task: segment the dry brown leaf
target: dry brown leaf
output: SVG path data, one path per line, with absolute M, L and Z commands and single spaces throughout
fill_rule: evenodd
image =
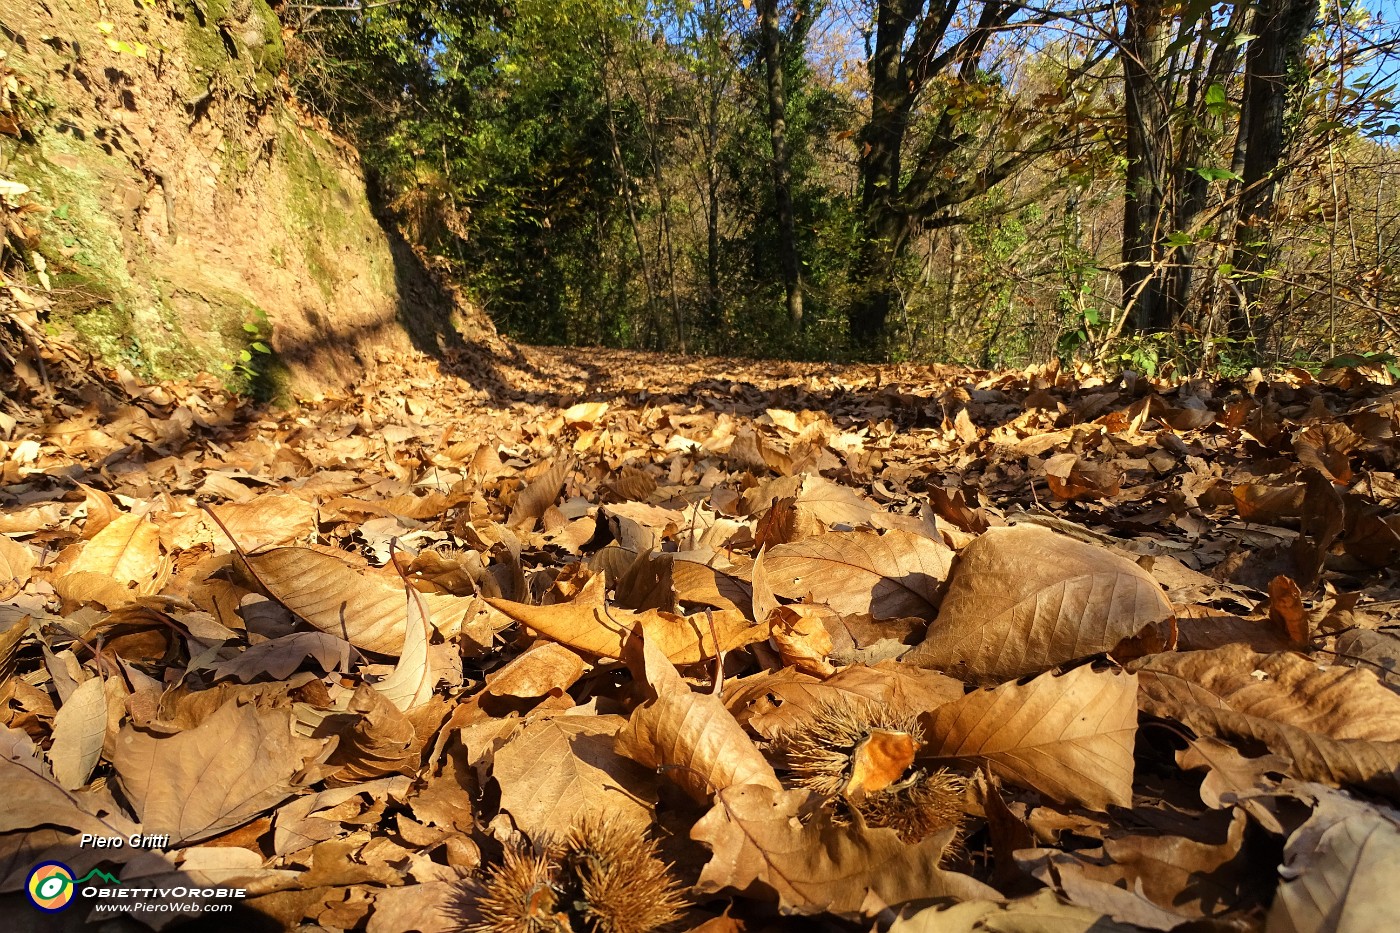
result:
M 657 795 L 652 773 L 614 750 L 615 736 L 627 723 L 621 716 L 564 715 L 532 723 L 496 752 L 492 773 L 501 788 L 501 808 L 510 813 L 517 827 L 533 840 L 561 837 L 586 816 L 625 823 L 640 831 L 650 824 Z
M 26 733 L 0 725 L 0 784 L 4 785 L 6 806 L 0 808 L 0 833 L 34 829 L 41 826 L 58 826 L 80 833 L 109 836 L 127 836 L 139 830 L 139 826 L 128 818 L 107 790 L 68 790 L 60 786 Z
M 1032 896 L 1003 903 L 992 901 L 969 901 L 946 908 L 929 907 L 895 921 L 887 933 L 1139 933 L 1140 928 L 1115 921 L 1097 911 L 1067 903 L 1050 890 L 1043 890 Z
M 781 786 L 772 768 L 717 696 L 693 692 L 658 646 L 644 639 L 632 641 L 628 646 L 629 662 L 635 676 L 652 690 L 656 697 L 635 711 L 617 737 L 616 751 L 650 768 L 665 768 L 667 775 L 698 801 L 708 801 L 714 792 L 731 786 L 753 784 L 780 790 Z
M 807 724 L 818 710 L 853 701 L 858 704 L 870 701 L 896 710 L 913 712 L 932 709 L 963 696 L 965 691 L 960 682 L 941 674 L 888 661 L 872 666 L 855 664 L 824 680 L 787 668 L 734 682 L 725 690 L 725 703 L 738 720 L 762 736 L 769 739 Z
M 85 545 L 81 553 L 68 568 L 68 573 L 96 573 L 112 578 L 122 585 L 141 587 L 156 579 L 160 562 L 159 530 L 144 516 L 126 514 L 115 519 Z
M 432 626 L 425 596 L 405 581 L 404 588 L 406 595 L 406 625 L 403 644 L 393 671 L 382 680 L 374 684 L 375 688 L 405 714 L 421 708 L 430 701 L 437 682 L 429 656 L 429 636 Z
M 675 664 L 690 664 L 715 656 L 715 633 L 721 650 L 731 650 L 768 638 L 768 627 L 752 625 L 743 614 L 733 610 L 683 616 L 658 610 L 634 611 L 610 608 L 602 602 L 602 577 L 594 577 L 578 598 L 570 602 L 545 606 L 534 606 L 507 600 L 489 599 L 485 601 L 501 613 L 552 640 L 588 655 L 607 658 L 621 658 L 624 645 L 637 627 Z
M 530 530 L 559 497 L 569 473 L 573 467 L 573 461 L 567 458 L 558 461 L 538 476 L 519 493 L 506 525 L 514 529 Z
M 537 644 L 487 677 L 486 693 L 497 696 L 510 696 L 525 699 L 543 697 L 553 692 L 566 690 L 577 682 L 589 666 L 577 653 L 561 644 L 546 641 Z
M 1128 806 L 1132 803 L 1133 752 L 1137 723 L 1137 677 L 1083 666 L 1061 675 L 1045 673 L 1026 683 L 1009 683 L 969 694 L 920 716 L 927 740 L 919 759 L 935 761 L 950 759 L 987 763 L 994 773 L 1009 781 L 1041 792 L 1060 802 L 1076 802 L 1091 809 L 1104 810 L 1110 805 Z
M 299 773 L 321 750 L 323 742 L 294 736 L 289 710 L 267 710 L 231 699 L 196 727 L 165 735 L 127 725 L 118 735 L 112 761 L 124 797 L 131 802 L 148 833 L 169 833 L 173 842 L 194 842 L 214 836 L 252 820 L 296 793 Z
M 15 541 L 4 535 L 0 535 L 0 600 L 9 599 L 18 593 L 29 581 L 37 559 L 34 553 L 27 545 Z
M 1073 453 L 1063 453 L 1050 458 L 1044 464 L 1047 482 L 1055 498 L 1063 500 L 1078 501 L 1111 498 L 1121 493 L 1121 477 L 1111 469 L 1085 461 Z
M 1187 748 L 1178 752 L 1176 756 L 1179 767 L 1188 770 L 1208 770 L 1200 788 L 1200 795 L 1203 803 L 1215 809 L 1227 807 L 1240 797 L 1266 791 L 1277 785 L 1278 781 L 1270 775 L 1277 775 L 1280 779 L 1289 772 L 1291 761 L 1276 755 L 1268 754 L 1253 758 L 1246 758 L 1232 746 L 1212 737 L 1189 739 Z
M 1217 650 L 1152 656 L 1133 665 L 1140 675 L 1142 708 L 1151 714 L 1180 721 L 1201 735 L 1263 742 L 1270 751 L 1291 759 L 1294 774 L 1305 779 L 1358 786 L 1396 798 L 1400 795 L 1400 698 L 1367 670 L 1324 666 L 1294 653 L 1258 654 L 1243 646 L 1227 646 Z
M 830 912 L 849 916 L 869 914 L 919 898 L 998 899 L 997 892 L 968 876 L 938 868 L 954 830 L 950 829 L 912 845 L 902 842 L 893 829 L 831 824 L 825 811 L 819 811 L 806 826 L 797 817 L 807 795 L 806 791 L 785 791 L 774 787 L 744 784 L 718 791 L 713 808 L 693 826 L 690 837 L 709 846 L 713 854 L 702 873 L 697 886 L 701 892 L 772 890 L 783 910 L 803 914 Z
M 362 684 L 357 687 L 346 709 L 354 720 L 339 733 L 339 742 L 329 759 L 329 764 L 340 768 L 327 778 L 327 786 L 340 786 L 396 774 L 414 774 L 420 765 L 422 744 L 411 720 L 370 684 Z
M 231 678 L 247 683 L 266 675 L 275 680 L 285 680 L 309 658 L 314 659 L 325 672 L 349 670 L 351 645 L 341 638 L 318 631 L 303 631 L 258 643 L 240 652 L 231 659 L 210 664 L 207 669 L 213 672 L 216 679 Z
M 1075 540 L 1033 525 L 989 529 L 960 554 L 939 613 L 923 643 L 903 658 L 906 663 L 935 668 L 974 682 L 1001 682 L 1105 651 L 1172 617 L 1172 607 L 1153 578 L 1134 563 L 1106 549 Z
M 359 649 L 394 656 L 402 649 L 408 622 L 408 612 L 402 583 L 398 578 L 372 572 L 358 573 L 337 557 L 308 548 L 284 547 L 246 556 L 245 561 L 257 580 L 273 598 L 318 630 L 345 639 Z M 452 633 L 472 607 L 472 599 L 441 594 L 421 594 L 431 617 L 443 633 Z
M 1071 852 L 1040 848 L 1020 850 L 1016 853 L 1016 859 L 1023 869 L 1073 903 L 1137 928 L 1165 931 L 1173 930 L 1193 918 L 1155 904 L 1140 890 L 1122 886 L 1116 882 L 1123 881 L 1121 870 L 1110 864 L 1097 871 L 1098 866 Z
M 1266 924 L 1266 933 L 1368 933 L 1391 928 L 1396 919 L 1395 883 L 1400 867 L 1400 814 L 1390 808 L 1367 804 L 1331 789 L 1316 787 L 1317 804 L 1311 817 L 1289 837 L 1279 871 L 1282 879 Z
M 73 790 L 86 784 L 101 755 L 108 724 L 107 698 L 102 677 L 94 676 L 85 681 L 74 690 L 60 708 L 54 720 L 52 743 L 48 755 L 56 782 L 63 788 Z
M 1296 582 L 1284 575 L 1278 575 L 1269 583 L 1269 616 L 1271 621 L 1280 631 L 1286 632 L 1292 646 L 1299 647 L 1308 645 L 1311 641 L 1311 621 L 1304 606 L 1301 592 Z
M 895 530 L 882 535 L 867 531 L 835 532 L 772 548 L 766 552 L 766 578 L 774 594 L 825 605 L 842 614 L 868 614 L 880 619 L 914 616 L 930 618 L 936 610 L 954 552 L 943 544 L 908 532 Z

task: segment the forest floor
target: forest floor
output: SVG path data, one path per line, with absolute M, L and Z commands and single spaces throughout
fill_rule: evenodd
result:
M 1394 908 L 1400 796 L 1400 391 L 1380 368 L 1162 383 L 1131 374 L 823 365 L 519 347 L 500 355 L 438 360 L 392 352 L 368 361 L 356 389 L 270 410 L 227 395 L 213 381 L 151 385 L 50 347 L 44 367 L 16 352 L 0 414 L 0 779 L 0 911 L 17 930 L 165 928 L 344 930 L 871 930 L 1336 930 L 1340 915 L 1381 930 Z

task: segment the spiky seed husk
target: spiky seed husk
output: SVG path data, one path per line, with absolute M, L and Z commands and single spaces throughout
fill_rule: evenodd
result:
M 560 893 L 555 884 L 556 862 L 546 853 L 536 853 L 517 847 L 506 847 L 502 864 L 489 870 L 482 894 L 475 901 L 480 920 L 465 929 L 470 933 L 569 933 L 571 927 L 567 916 L 559 908 Z
M 675 920 L 681 912 L 680 886 L 657 855 L 656 846 L 635 826 L 590 817 L 563 837 L 548 842 L 538 854 L 519 848 L 507 848 L 502 865 L 491 870 L 475 905 L 481 920 L 466 929 L 470 933 L 653 933 Z
M 809 720 L 779 737 L 778 745 L 785 751 L 788 763 L 797 783 L 829 798 L 839 796 L 850 781 L 854 757 L 861 744 L 877 731 L 909 734 L 916 745 L 922 742 L 922 731 L 914 713 L 870 702 L 844 698 L 818 703 Z
M 923 776 L 904 786 L 897 786 L 869 795 L 854 805 L 869 826 L 893 828 L 904 842 L 914 843 L 951 826 L 956 830 L 953 845 L 957 844 L 965 817 L 966 780 L 962 777 L 944 768 Z
M 680 887 L 658 856 L 655 844 L 632 826 L 589 818 L 571 832 L 566 843 L 566 863 L 578 881 L 582 895 L 583 913 L 591 929 L 604 933 L 649 933 L 670 924 L 679 916 L 683 903 L 679 897 Z

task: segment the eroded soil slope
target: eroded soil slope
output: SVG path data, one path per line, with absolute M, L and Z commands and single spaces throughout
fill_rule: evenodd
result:
M 495 333 L 482 316 L 460 311 L 434 285 L 410 247 L 384 229 L 371 211 L 356 154 L 288 96 L 283 85 L 284 48 L 277 18 L 263 0 L 182 0 L 167 4 L 20 0 L 0 13 L 0 75 L 10 84 L 0 98 L 0 217 L 25 269 L 5 261 L 10 278 L 0 290 L 3 307 L 39 331 L 73 336 L 90 353 L 148 378 L 183 378 L 210 371 L 232 386 L 283 399 L 352 383 L 375 347 L 441 352 L 462 335 L 491 342 Z

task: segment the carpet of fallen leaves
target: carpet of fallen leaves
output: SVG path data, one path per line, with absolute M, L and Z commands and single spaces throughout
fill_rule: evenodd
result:
M 24 365 L 7 376 L 0 428 L 0 904 L 7 930 L 164 928 L 412 931 L 872 930 L 916 931 L 1382 930 L 1395 920 L 1400 859 L 1400 597 L 1400 394 L 1385 371 L 1352 368 L 1176 383 L 1048 369 L 1003 373 L 920 367 L 837 367 L 522 348 L 492 372 L 402 356 L 370 362 L 355 391 L 283 411 L 253 408 L 206 383 L 150 385 L 93 366 L 82 381 Z M 23 900 L 30 868 L 47 860 L 121 879 L 121 913 L 38 913 Z M 178 900 L 175 886 L 245 889 L 233 913 L 196 912 L 229 899 Z M 91 838 L 136 835 L 158 844 L 98 848 Z

